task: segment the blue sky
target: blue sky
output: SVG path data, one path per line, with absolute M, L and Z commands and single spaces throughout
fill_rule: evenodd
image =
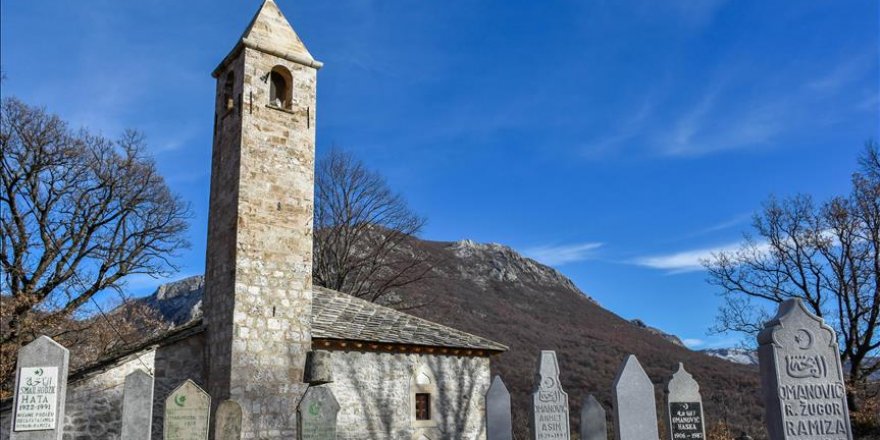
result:
M 313 55 L 326 64 L 319 74 L 317 128 L 319 154 L 334 144 L 352 151 L 387 178 L 429 222 L 423 238 L 504 243 L 558 268 L 607 308 L 627 318 L 637 318 L 687 339 L 695 347 L 734 345 L 734 335 L 707 335 L 720 300 L 695 262 L 712 251 L 736 245 L 756 208 L 771 194 L 809 193 L 821 198 L 847 191 L 849 176 L 865 140 L 879 137 L 878 3 L 874 1 L 765 1 L 701 0 L 542 1 L 494 0 L 396 2 L 363 0 L 309 1 L 277 0 Z M 170 186 L 193 204 L 192 249 L 181 256 L 182 276 L 203 271 L 214 86 L 210 72 L 228 52 L 258 7 L 259 1 L 33 1 L 2 1 L 2 94 L 43 105 L 77 125 L 114 136 L 127 127 L 142 129 Z M 158 281 L 135 278 L 129 287 L 136 292 L 148 292 Z

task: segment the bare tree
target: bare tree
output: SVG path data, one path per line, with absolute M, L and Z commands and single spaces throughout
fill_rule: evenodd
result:
M 874 142 L 868 144 L 859 161 L 860 170 L 852 175 L 852 192 L 847 196 L 839 196 L 818 205 L 808 196 L 801 195 L 784 200 L 770 199 L 752 222 L 758 238 L 747 236 L 745 244 L 736 251 L 718 253 L 705 263 L 709 273 L 709 282 L 720 288 L 725 304 L 720 311 L 716 330 L 756 334 L 769 317 L 765 305 L 799 297 L 817 315 L 834 325 L 840 340 L 842 362 L 849 365 L 849 377 L 858 384 L 880 369 L 880 261 L 880 154 Z
M 178 270 L 170 259 L 177 250 L 189 246 L 184 237 L 190 212 L 189 207 L 170 191 L 151 160 L 145 156 L 145 138 L 131 130 L 115 141 L 82 130 L 74 131 L 58 117 L 13 98 L 3 99 L 0 111 L 0 231 L 0 266 L 2 270 L 2 342 L 4 349 L 19 345 L 72 316 L 100 292 L 110 289 L 120 290 L 127 276 L 134 274 L 168 275 Z
M 425 224 L 425 220 L 412 211 L 401 196 L 391 191 L 385 179 L 348 153 L 335 148 L 317 162 L 316 173 L 315 229 L 313 279 L 316 284 L 374 302 L 401 303 L 401 298 L 394 299 L 391 294 L 401 287 L 423 280 L 432 269 L 429 257 L 415 247 L 413 238 Z

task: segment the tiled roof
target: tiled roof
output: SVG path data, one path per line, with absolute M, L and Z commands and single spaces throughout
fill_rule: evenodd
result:
M 507 351 L 507 347 L 499 343 L 366 301 L 335 291 L 314 286 L 313 290 L 312 319 L 312 338 L 334 339 L 438 347 L 473 349 L 496 351 Z

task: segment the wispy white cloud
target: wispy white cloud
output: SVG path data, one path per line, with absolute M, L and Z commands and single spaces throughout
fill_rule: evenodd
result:
M 527 248 L 522 252 L 527 256 L 542 263 L 552 266 L 559 266 L 574 262 L 581 261 L 591 258 L 596 250 L 602 246 L 602 243 L 593 242 L 583 243 L 556 245 L 549 245 Z
M 690 157 L 731 150 L 754 148 L 768 144 L 778 135 L 785 131 L 789 123 L 784 116 L 791 116 L 793 112 L 787 110 L 787 100 L 750 103 L 742 108 L 728 108 L 718 96 L 718 90 L 706 95 L 691 109 L 674 122 L 672 130 L 659 136 L 657 145 L 661 154 L 669 156 Z
M 727 230 L 736 227 L 745 223 L 751 218 L 752 214 L 750 213 L 743 213 L 698 230 L 689 232 L 681 236 L 674 239 L 676 241 L 684 239 L 689 239 L 708 235 Z
M 670 253 L 639 257 L 632 259 L 630 263 L 641 266 L 665 271 L 669 274 L 678 274 L 704 270 L 704 262 L 721 253 L 731 253 L 743 249 L 745 242 L 735 242 L 717 246 L 694 249 Z M 765 255 L 770 253 L 771 247 L 767 242 L 759 242 L 749 245 L 750 251 Z
M 705 345 L 706 341 L 702 339 L 698 338 L 686 338 L 681 341 L 687 346 L 687 347 L 692 349 L 696 349 L 700 348 Z
M 807 83 L 806 87 L 811 90 L 818 92 L 832 93 L 866 75 L 868 75 L 876 61 L 875 53 L 872 51 L 850 57 L 840 63 L 832 66 L 830 70 L 816 77 Z
M 639 257 L 630 261 L 634 264 L 645 267 L 667 271 L 672 274 L 691 272 L 703 270 L 703 261 L 704 261 L 721 252 L 731 252 L 741 247 L 741 243 L 732 243 L 720 246 L 703 248 L 650 256 Z

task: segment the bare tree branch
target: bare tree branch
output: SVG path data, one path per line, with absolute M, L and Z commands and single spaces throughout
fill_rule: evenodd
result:
M 736 251 L 719 253 L 704 263 L 708 271 L 708 281 L 719 288 L 724 300 L 714 330 L 757 334 L 768 317 L 765 303 L 778 303 L 791 298 L 801 298 L 816 315 L 824 317 L 835 327 L 840 340 L 842 361 L 849 366 L 849 377 L 859 384 L 879 370 L 880 325 L 880 154 L 876 143 L 869 142 L 859 162 L 861 169 L 852 176 L 852 192 L 846 197 L 836 197 L 818 206 L 807 196 L 797 196 L 781 201 L 771 198 L 752 222 L 759 241 L 747 236 L 746 243 Z
M 413 212 L 400 195 L 392 192 L 383 177 L 370 170 L 350 154 L 334 148 L 327 156 L 317 162 L 316 173 L 315 229 L 313 279 L 316 284 L 374 302 L 400 302 L 391 298 L 402 287 L 420 281 L 430 274 L 433 266 L 425 253 L 410 245 L 410 241 L 423 227 L 425 220 Z
M 0 291 L 4 321 L 0 342 L 17 346 L 29 339 L 49 320 L 63 320 L 70 317 L 99 293 L 108 289 L 119 290 L 126 277 L 133 274 L 169 275 L 178 269 L 169 259 L 177 251 L 189 245 L 184 237 L 190 212 L 188 205 L 170 191 L 152 161 L 145 155 L 146 143 L 141 134 L 130 130 L 115 141 L 83 131 L 72 131 L 64 121 L 40 108 L 32 107 L 14 98 L 3 99 L 0 111 L 0 229 L 0 264 L 3 282 Z

